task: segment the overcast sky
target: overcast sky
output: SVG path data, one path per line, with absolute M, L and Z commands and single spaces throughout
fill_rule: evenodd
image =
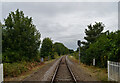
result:
M 116 2 L 77 2 L 21 2 L 17 3 L 13 2 L 5 2 L 7 3 L 2 3 L 2 17 L 5 18 L 7 17 L 9 12 L 12 11 L 16 11 L 14 10 L 19 9 L 23 11 L 25 15 L 33 18 L 33 22 L 36 26 L 36 28 L 40 31 L 41 35 L 41 39 L 42 39 L 46 37 L 50 37 L 54 42 L 60 42 L 64 43 L 64 45 L 71 49 L 72 49 L 76 50 L 77 46 L 76 42 L 79 39 L 83 41 L 84 39 L 85 34 L 84 31 L 90 23 L 100 22 L 104 22 L 102 23 L 105 24 L 105 31 L 107 30 L 114 31 L 118 29 L 118 3 Z

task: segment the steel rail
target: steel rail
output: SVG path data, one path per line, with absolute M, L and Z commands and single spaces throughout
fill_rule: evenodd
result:
M 63 57 L 62 57 L 59 62 L 59 63 L 56 68 L 55 71 L 55 72 L 52 78 L 51 83 L 53 83 L 58 71 L 59 67 Z
M 69 72 L 70 72 L 71 75 L 75 83 L 77 83 L 77 81 L 74 74 L 73 73 L 71 69 L 66 60 L 66 56 L 65 58 L 65 62 Z M 59 69 L 59 67 L 61 63 L 63 57 L 62 57 L 58 65 L 55 70 L 55 72 L 52 78 L 51 83 L 55 82 L 54 81 L 56 76 Z
M 76 78 L 71 69 L 66 60 L 68 59 L 65 59 L 68 69 L 75 83 L 77 83 L 77 82 Z M 67 58 L 67 57 L 66 56 L 66 58 Z

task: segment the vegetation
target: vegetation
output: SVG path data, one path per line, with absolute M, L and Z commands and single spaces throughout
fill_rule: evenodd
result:
M 87 41 L 86 43 L 90 44 L 94 42 L 95 42 L 96 38 L 98 38 L 101 34 L 102 30 L 103 32 L 104 26 L 100 21 L 98 24 L 96 21 L 94 25 L 89 24 L 91 25 L 88 25 L 88 29 L 89 30 L 85 29 L 86 37 L 83 38 Z
M 115 32 L 110 32 L 112 33 L 108 32 L 110 31 L 102 32 L 103 31 L 103 27 L 104 27 L 102 23 L 96 23 L 96 24 L 92 26 L 93 25 L 89 25 L 88 28 L 90 30 L 85 30 L 85 32 L 87 36 L 87 37 L 84 38 L 88 41 L 87 42 L 83 42 L 82 41 L 83 45 L 81 48 L 81 62 L 86 63 L 84 64 L 90 65 L 92 64 L 94 57 L 96 60 L 96 66 L 101 67 L 107 67 L 107 60 L 116 61 L 120 61 L 120 32 L 119 30 Z M 93 37 L 94 34 L 95 34 L 97 35 Z M 75 54 L 76 58 L 78 58 L 77 55 L 76 56 Z
M 33 62 L 28 62 L 24 61 L 20 63 L 15 62 L 13 63 L 4 63 L 4 67 L 3 65 L 4 71 L 4 77 L 16 77 L 23 73 L 24 73 L 31 70 L 35 67 L 39 65 L 43 65 L 35 61 Z
M 69 49 L 69 53 L 71 54 L 75 52 L 74 51 L 73 49 Z
M 40 54 L 40 56 L 45 58 L 46 57 L 50 56 L 50 58 L 54 58 L 54 55 L 60 55 L 58 56 L 62 55 L 67 54 L 69 53 L 69 49 L 66 47 L 61 43 L 56 42 L 53 44 L 51 39 L 49 38 L 44 38 L 42 44 Z
M 69 49 L 66 47 L 61 43 L 56 42 L 55 44 L 54 42 L 53 49 L 54 47 L 54 52 L 58 53 L 59 57 L 61 55 L 68 54 L 69 53 Z
M 53 51 L 53 44 L 51 39 L 49 38 L 44 38 L 42 44 L 41 49 L 41 53 L 40 51 L 41 55 L 40 53 L 41 57 L 45 57 L 43 58 L 50 56 L 53 58 L 54 58 Z
M 3 58 L 3 62 L 7 62 L 7 63 L 9 62 L 10 63 L 19 61 L 24 60 L 29 61 L 35 57 L 37 56 L 38 49 L 40 45 L 40 34 L 38 30 L 37 30 L 35 26 L 32 22 L 32 18 L 27 16 L 25 18 L 23 11 L 19 11 L 18 9 L 14 12 L 9 13 L 9 15 L 5 20 L 4 19 L 5 23 L 2 28 L 3 29 L 2 32 L 3 30 L 2 39 L 2 46 Z
M 17 76 L 25 72 L 31 69 L 29 69 L 34 63 L 39 65 L 40 59 L 41 57 L 46 58 L 46 57 L 50 57 L 50 59 L 53 59 L 58 57 L 58 54 L 61 55 L 69 53 L 69 52 L 68 48 L 63 45 L 62 43 L 58 43 L 59 44 L 58 47 L 56 42 L 55 44 L 53 44 L 51 39 L 49 38 L 44 38 L 42 44 L 41 49 L 40 46 L 41 41 L 40 39 L 41 35 L 39 31 L 37 30 L 35 25 L 34 25 L 32 21 L 32 17 L 24 16 L 24 13 L 18 9 L 14 12 L 10 12 L 7 18 L 5 19 L 4 20 L 5 23 L 3 24 L 0 23 L 0 28 L 1 28 L 3 33 L 2 34 L 2 60 L 4 64 L 4 76 L 10 77 L 8 76 L 12 76 L 11 77 Z M 60 50 L 59 52 L 57 49 L 57 48 Z M 40 47 L 40 51 L 39 49 Z
M 94 25 L 89 24 L 91 25 L 88 25 L 88 29 L 85 29 L 86 38 L 85 36 L 84 39 L 88 42 L 82 42 L 82 44 L 83 44 L 85 49 L 89 48 L 89 46 L 90 44 L 95 42 L 95 41 L 101 34 L 104 28 L 104 23 L 103 25 L 100 21 L 98 24 L 96 21 Z

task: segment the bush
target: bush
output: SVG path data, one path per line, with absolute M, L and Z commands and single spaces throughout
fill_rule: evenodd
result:
M 74 56 L 76 59 L 79 59 L 79 54 L 80 53 L 76 52 L 75 51 Z
M 22 73 L 27 71 L 28 69 L 26 65 L 28 63 L 25 62 L 21 62 L 23 63 L 5 63 L 3 64 L 4 72 L 4 77 L 10 77 L 8 76 L 13 77 L 20 75 Z
M 54 52 L 54 58 L 58 58 L 59 56 L 57 52 Z
M 8 52 L 4 52 L 2 55 L 2 59 L 3 63 L 8 63 L 17 62 L 21 60 L 20 56 L 18 52 L 10 51 L 6 51 Z

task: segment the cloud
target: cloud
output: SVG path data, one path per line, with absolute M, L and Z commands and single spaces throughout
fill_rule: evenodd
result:
M 77 47 L 76 43 L 78 39 L 83 40 L 85 35 L 84 31 L 90 23 L 94 23 L 95 21 L 99 22 L 99 21 L 104 23 L 106 27 L 105 26 L 105 30 L 110 29 L 108 30 L 113 31 L 117 30 L 118 20 L 117 22 L 118 16 L 117 3 L 113 2 L 100 2 L 102 3 L 94 2 L 76 2 L 59 2 L 38 2 L 30 3 L 23 2 L 17 3 L 10 2 L 12 3 L 7 2 L 9 3 L 3 3 L 3 18 L 7 18 L 6 17 L 10 11 L 15 11 L 17 8 L 23 11 L 24 11 L 25 15 L 33 18 L 33 22 L 36 26 L 37 28 L 40 32 L 42 36 L 42 39 L 46 37 L 48 37 L 52 38 L 54 42 L 57 41 L 64 43 L 68 48 L 72 48 L 75 50 Z
M 3 2 L 118 2 L 120 0 L 0 0 Z

